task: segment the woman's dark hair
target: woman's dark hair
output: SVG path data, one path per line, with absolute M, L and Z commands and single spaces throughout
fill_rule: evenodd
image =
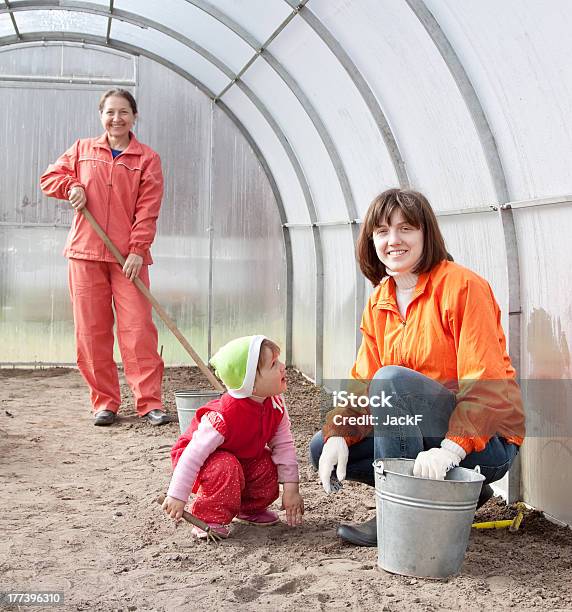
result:
M 129 91 L 119 88 L 107 90 L 101 97 L 99 103 L 99 111 L 102 112 L 106 101 L 108 97 L 115 96 L 122 97 L 127 100 L 129 104 L 134 115 L 137 115 L 137 104 L 135 99 Z
M 444 240 L 440 230 L 433 210 L 427 199 L 421 193 L 407 189 L 389 189 L 377 196 L 370 205 L 363 221 L 356 248 L 356 255 L 361 271 L 375 287 L 387 275 L 385 266 L 378 257 L 373 240 L 374 231 L 389 220 L 395 210 L 400 209 L 405 220 L 414 227 L 422 230 L 424 239 L 423 250 L 421 257 L 413 272 L 418 273 L 427 272 L 440 262 L 450 257 L 446 250 Z

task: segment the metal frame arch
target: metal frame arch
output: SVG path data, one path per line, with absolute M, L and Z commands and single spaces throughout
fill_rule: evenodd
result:
M 349 55 L 335 37 L 317 15 L 310 10 L 309 1 L 305 4 L 300 6 L 295 0 L 283 0 L 288 6 L 298 7 L 300 16 L 314 31 L 317 35 L 326 45 L 342 66 L 358 91 L 371 114 L 389 153 L 400 187 L 407 188 L 411 185 L 405 163 L 395 137 L 383 110 L 369 85 Z
M 10 9 L 13 12 L 20 12 L 42 10 L 49 10 L 93 14 L 108 17 L 111 21 L 115 19 L 140 27 L 144 27 L 155 30 L 179 42 L 194 51 L 212 64 L 232 82 L 236 77 L 235 73 L 222 61 L 203 47 L 180 33 L 157 22 L 127 11 L 113 8 L 111 12 L 100 5 L 96 5 L 88 2 L 71 2 L 61 5 L 58 0 L 25 0 Z M 0 9 L 0 14 L 7 12 L 7 9 Z M 106 41 L 111 40 L 108 32 L 106 36 Z
M 78 33 L 39 32 L 0 38 L 0 51 L 5 47 L 26 45 L 30 43 L 41 44 L 47 41 L 63 42 L 89 43 L 98 48 L 112 49 L 131 56 L 138 55 L 146 57 L 162 65 L 176 73 L 195 86 L 208 97 L 228 116 L 251 147 L 267 177 L 275 198 L 283 233 L 286 256 L 287 283 L 286 357 L 291 359 L 292 343 L 292 273 L 293 267 L 291 242 L 288 229 L 285 225 L 287 217 L 283 201 L 274 176 L 262 152 L 244 125 L 225 103 L 219 102 L 214 102 L 214 93 L 197 79 L 178 66 L 164 59 L 149 51 L 131 44 L 112 40 L 106 43 L 106 38 Z M 316 250 L 316 260 L 321 259 L 321 252 Z
M 340 155 L 336 146 L 319 114 L 301 88 L 289 73 L 270 52 L 263 48 L 259 53 L 277 73 L 299 101 L 315 128 L 326 150 L 340 184 L 351 228 L 352 242 L 355 250 L 359 233 L 359 228 L 355 222 L 358 216 L 351 186 Z M 355 278 L 354 311 L 355 326 L 357 330 L 355 340 L 356 350 L 360 343 L 359 324 L 361 318 L 363 297 L 365 290 L 365 280 L 360 271 L 357 261 L 355 261 L 354 270 Z M 324 272 L 322 267 L 322 283 L 320 300 L 318 303 L 318 290 L 316 294 L 317 303 L 316 307 L 321 313 L 319 318 L 322 320 L 320 346 L 323 355 L 324 287 Z M 320 374 L 316 373 L 317 382 L 321 383 L 323 375 L 323 357 Z
M 233 20 L 222 12 L 203 0 L 185 0 L 190 4 L 202 10 L 228 28 L 253 48 L 255 53 L 238 73 L 236 78 L 217 95 L 217 101 L 235 84 L 246 92 L 245 84 L 240 78 L 258 57 L 262 57 L 277 74 L 293 94 L 312 123 L 326 151 L 337 177 L 344 199 L 349 221 L 352 225 L 352 241 L 355 249 L 359 232 L 359 228 L 354 223 L 357 218 L 357 209 L 349 180 L 337 148 L 318 112 L 293 77 L 279 61 L 266 48 L 298 13 L 308 0 L 301 1 L 275 30 L 265 42 L 261 44 L 248 32 Z M 320 383 L 323 376 L 323 356 L 324 282 L 323 257 L 316 259 L 317 269 L 316 302 L 316 381 Z M 356 262 L 354 270 L 355 280 L 354 317 L 357 329 L 355 343 L 359 346 L 359 328 L 357 324 L 361 316 L 362 304 L 365 287 L 365 281 Z M 313 226 L 315 219 L 311 218 L 315 242 L 320 241 L 320 253 L 322 253 L 321 237 L 318 230 Z
M 283 0 L 293 11 L 269 38 L 266 42 L 260 43 L 247 30 L 221 11 L 204 0 L 183 0 L 203 11 L 229 29 L 255 50 L 256 54 L 247 64 L 248 68 L 259 54 L 265 59 L 297 97 L 309 116 L 306 105 L 313 108 L 307 97 L 303 93 L 303 100 L 299 97 L 281 71 L 289 75 L 280 63 L 266 48 L 283 28 L 297 15 L 305 20 L 329 49 L 342 66 L 352 81 L 370 111 L 386 145 L 397 175 L 401 185 L 405 187 L 409 185 L 409 180 L 401 153 L 386 118 L 373 93 L 357 67 L 332 34 L 308 7 L 309 0 Z M 350 213 L 350 217 L 356 218 L 357 214 Z M 313 109 L 318 119 L 320 115 Z M 238 74 L 244 73 L 244 67 Z M 298 91 L 301 91 L 293 79 Z
M 301 186 L 308 211 L 314 246 L 316 270 L 316 302 L 315 306 L 316 338 L 315 345 L 316 383 L 321 384 L 323 377 L 323 315 L 324 293 L 324 279 L 323 248 L 320 231 L 317 222 L 317 215 L 311 191 L 302 167 L 290 143 L 274 118 L 265 106 L 261 105 L 256 107 L 264 117 L 283 147 Z M 236 84 L 247 97 L 255 96 L 246 83 L 240 81 Z M 217 98 L 216 103 L 225 104 Z M 283 228 L 289 231 L 289 227 Z
M 509 283 L 509 329 L 511 349 L 511 359 L 516 370 L 520 372 L 520 316 L 521 312 L 520 291 L 520 278 L 518 248 L 512 212 L 506 205 L 510 200 L 506 178 L 494 136 L 477 93 L 472 84 L 464 67 L 450 42 L 433 15 L 422 0 L 405 0 L 412 11 L 426 30 L 450 72 L 465 102 L 470 115 L 472 117 L 499 201 L 499 208 L 505 243 L 507 266 L 507 275 Z M 511 258 L 513 252 L 515 257 Z
M 400 186 L 406 188 L 410 186 L 410 182 L 403 157 L 385 114 L 369 85 L 349 55 L 325 25 L 308 7 L 309 0 L 303 4 L 299 4 L 294 0 L 283 0 L 286 4 L 298 9 L 299 16 L 305 21 L 328 48 L 343 68 L 366 105 L 384 142 Z M 363 306 L 363 297 L 365 293 L 365 280 L 356 260 L 355 272 L 356 276 L 355 295 L 356 324 L 358 322 Z M 359 325 L 355 325 L 355 339 L 356 351 L 359 347 L 362 339 Z M 357 244 L 360 229 L 358 225 L 352 225 L 354 248 Z
M 348 176 L 337 148 L 328 130 L 314 106 L 293 77 L 267 48 L 267 47 L 297 14 L 307 1 L 300 2 L 263 44 L 252 45 L 255 39 L 234 21 L 202 0 L 186 0 L 220 22 L 253 47 L 255 54 L 238 73 L 236 78 L 218 94 L 217 99 L 221 97 L 235 84 L 239 85 L 243 82 L 240 78 L 258 57 L 262 57 L 281 79 L 294 95 L 313 125 L 327 153 L 340 185 L 349 221 L 352 225 L 352 244 L 356 246 L 359 229 L 354 223 L 357 218 L 357 209 Z M 359 346 L 359 328 L 357 324 L 360 318 L 365 287 L 365 281 L 356 262 L 354 268 L 355 280 L 354 317 L 357 329 L 355 341 L 356 347 Z M 323 295 L 324 283 L 322 258 L 322 270 L 317 276 L 322 278 L 316 292 L 316 303 L 317 318 L 323 322 Z M 322 381 L 323 356 L 316 365 L 316 381 Z M 323 355 L 323 324 L 316 332 L 321 338 L 317 342 L 320 346 L 319 352 Z M 315 241 L 320 234 L 315 233 L 314 237 Z
M 495 138 L 477 93 L 457 53 L 437 20 L 422 0 L 405 0 L 412 11 L 426 31 L 440 54 L 463 98 L 476 129 L 499 203 L 499 215 L 504 238 L 506 255 L 506 267 L 509 293 L 509 330 L 508 328 L 510 358 L 519 377 L 521 369 L 521 315 L 522 311 L 520 277 L 519 253 L 513 214 L 509 204 L 510 198 L 506 177 Z M 520 473 L 519 464 L 515 462 L 514 469 L 509 474 L 508 502 L 515 501 L 520 495 Z
M 79 43 L 75 41 L 59 40 L 36 40 L 32 41 L 20 40 L 9 45 L 2 45 L 0 48 L 0 52 L 17 50 L 21 48 L 23 49 L 31 47 L 42 46 L 66 45 L 71 42 L 70 46 L 80 46 L 83 48 L 95 50 L 103 53 L 107 53 L 111 55 L 125 59 L 132 59 L 135 55 L 132 53 L 128 53 L 115 48 L 111 48 L 107 49 L 98 45 L 87 43 Z M 10 40 L 15 37 L 9 36 Z
M 352 240 L 355 250 L 359 229 L 355 223 L 357 216 L 357 209 L 348 176 L 336 146 L 319 114 L 294 78 L 267 48 L 267 47 L 295 16 L 300 14 L 308 0 L 297 2 L 295 6 L 288 4 L 294 9 L 276 29 L 264 43 L 259 43 L 250 33 L 221 11 L 217 9 L 204 0 L 184 0 L 202 10 L 228 28 L 253 48 L 255 54 L 238 73 L 236 78 L 218 94 L 217 99 L 225 94 L 232 85 L 241 83 L 240 78 L 258 57 L 262 57 L 277 74 L 291 91 L 298 101 L 314 126 L 332 164 L 342 191 L 349 221 L 352 225 Z M 355 280 L 354 315 L 356 331 L 355 343 L 357 348 L 360 342 L 359 322 L 363 305 L 363 296 L 365 292 L 365 281 L 356 261 L 354 270 Z M 322 311 L 320 318 L 323 322 L 323 304 L 317 304 L 317 309 Z M 321 380 L 321 368 L 317 368 L 316 379 Z M 333 52 L 334 57 L 340 61 L 339 57 Z M 363 98 L 363 94 L 358 87 L 358 92 Z M 392 152 L 388 149 L 390 156 L 393 160 Z M 323 337 L 321 343 L 323 352 Z
M 182 0 L 201 10 L 226 27 L 238 36 L 252 48 L 256 50 L 262 46 L 257 39 L 248 31 L 230 17 L 220 10 L 204 0 Z
M 21 37 L 15 18 L 13 14 L 13 11 L 8 0 L 5 0 L 5 3 L 6 9 L 1 11 L 0 12 L 4 13 L 8 13 L 12 23 L 12 25 L 15 31 L 16 36 L 19 38 Z
M 214 93 L 200 81 L 180 67 L 148 50 L 144 49 L 140 47 L 112 39 L 108 44 L 106 38 L 89 34 L 85 34 L 80 32 L 60 32 L 54 31 L 44 32 L 43 31 L 23 34 L 19 38 L 15 36 L 3 37 L 0 38 L 0 47 L 5 47 L 29 43 L 41 43 L 46 41 L 53 42 L 64 42 L 87 43 L 99 47 L 115 49 L 124 53 L 131 55 L 140 55 L 153 60 L 163 65 L 184 78 L 190 82 L 200 90 L 203 94 L 212 99 Z
M 252 149 L 263 169 L 268 179 L 276 201 L 281 222 L 287 262 L 286 271 L 287 298 L 286 311 L 286 365 L 292 365 L 292 353 L 293 311 L 293 270 L 292 247 L 289 230 L 285 225 L 287 221 L 287 217 L 283 201 L 277 184 L 273 174 L 260 148 L 251 135 L 231 109 L 223 101 L 218 101 L 213 104 L 218 106 L 234 123 Z

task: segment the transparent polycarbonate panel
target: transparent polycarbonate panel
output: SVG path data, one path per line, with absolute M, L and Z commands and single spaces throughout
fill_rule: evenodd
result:
M 25 46 L 19 46 L 15 49 L 8 47 L 0 50 L 0 74 L 7 75 L 19 75 L 34 76 L 107 78 L 121 80 L 135 80 L 134 60 L 132 56 L 127 56 L 99 48 L 87 48 L 83 45 L 74 43 L 31 43 Z
M 0 120 L 0 132 L 6 136 L 5 146 L 0 147 L 0 166 L 4 169 L 0 176 L 0 221 L 21 224 L 55 224 L 66 228 L 71 224 L 72 214 L 69 204 L 42 196 L 39 185 L 39 178 L 49 164 L 55 161 L 77 138 L 97 135 L 102 131 L 97 108 L 99 98 L 104 88 L 56 89 L 13 87 L 1 86 L 0 91 L 0 107 L 10 111 L 2 113 Z
M 0 261 L 8 262 L 0 277 L 7 288 L 0 288 L 0 298 L 6 300 L 0 315 L 1 335 L 9 340 L 0 357 L 3 362 L 35 361 L 68 363 L 75 360 L 72 317 L 67 286 L 67 266 L 62 251 L 72 218 L 69 203 L 42 196 L 39 186 L 39 178 L 46 168 L 78 138 L 96 135 L 101 131 L 97 108 L 98 100 L 104 88 L 91 87 L 50 89 L 27 87 L 4 87 L 0 89 L 0 105 L 11 110 L 0 118 L 0 132 L 6 135 L 8 146 L 0 147 L 0 163 L 4 169 L 0 177 L 0 228 L 4 234 Z M 19 146 L 19 143 L 34 143 L 32 147 Z
M 214 6 L 243 29 L 247 31 L 259 44 L 263 44 L 270 36 L 288 16 L 293 10 L 282 0 L 211 0 L 210 4 Z
M 286 153 L 284 148 L 272 128 L 252 101 L 238 87 L 232 87 L 224 97 L 224 101 L 243 124 L 263 153 L 278 186 L 289 223 L 308 223 L 310 218 L 302 189 L 291 162 Z
M 16 34 L 15 30 L 13 26 L 11 18 L 8 14 L 0 14 L 0 37 L 9 36 L 15 36 Z
M 111 35 L 112 39 L 131 44 L 143 48 L 172 63 L 188 73 L 212 91 L 219 91 L 229 82 L 228 78 L 211 63 L 193 50 L 172 38 L 155 30 L 140 28 L 116 19 L 112 23 Z
M 325 279 L 324 298 L 324 380 L 346 378 L 354 362 L 356 354 L 356 331 L 359 327 L 362 312 L 356 314 L 355 299 L 355 263 L 352 236 L 350 226 L 328 226 L 320 229 L 324 251 L 324 275 Z
M 520 267 L 522 282 L 522 370 L 526 385 L 528 436 L 521 454 L 523 470 L 522 474 L 523 500 L 566 523 L 572 524 L 572 511 L 568 494 L 572 487 L 572 473 L 568 467 L 572 444 L 572 374 L 571 357 L 572 335 L 572 282 L 569 267 L 572 256 L 572 217 L 570 205 L 513 210 L 520 249 Z
M 137 127 L 137 137 L 158 152 L 161 158 L 165 182 L 165 191 L 152 252 L 155 263 L 151 268 L 152 291 L 161 304 L 165 306 L 181 331 L 203 360 L 207 359 L 209 244 L 208 228 L 209 224 L 211 110 L 210 101 L 195 87 L 178 75 L 153 61 L 141 57 L 139 61 L 139 82 L 137 96 L 139 115 Z M 192 363 L 191 358 L 173 334 L 162 322 L 158 321 L 159 342 L 163 347 L 163 358 L 167 364 Z M 169 92 L 170 103 L 165 107 L 164 98 L 157 95 L 157 91 Z
M 84 49 L 78 45 L 66 44 L 63 48 L 61 67 L 64 76 L 86 77 L 88 76 L 93 77 L 132 80 L 136 80 L 135 65 L 135 57 L 112 52 L 102 49 L 89 49 L 87 54 Z
M 331 31 L 346 50 L 373 90 L 392 128 L 406 165 L 413 186 L 439 202 L 441 208 L 447 210 L 475 206 L 495 201 L 490 175 L 473 122 L 458 88 L 440 55 L 421 24 L 405 2 L 390 0 L 362 0 L 350 3 L 345 0 L 312 0 L 310 7 Z
M 373 197 L 385 189 L 398 185 L 398 180 L 384 142 L 372 116 L 359 92 L 338 60 L 314 31 L 304 20 L 296 17 L 270 46 L 269 50 L 295 78 L 319 113 L 333 141 L 348 176 L 358 215 L 362 217 Z
M 252 48 L 231 30 L 218 21 L 190 3 L 179 0 L 161 0 L 161 2 L 142 2 L 138 0 L 115 0 L 114 9 L 127 11 L 163 25 L 181 34 L 204 48 L 230 67 L 231 71 L 238 72 L 254 53 Z
M 316 277 L 315 252 L 312 230 L 308 228 L 293 228 L 290 232 L 292 246 L 293 262 L 293 336 L 292 356 L 293 365 L 299 369 L 311 378 L 315 380 L 316 372 Z
M 528 504 L 543 511 L 547 515 L 566 525 L 572 525 L 572 514 L 569 498 L 572 481 L 569 468 L 569 458 L 572 451 L 572 439 L 571 435 L 563 436 L 560 431 L 570 432 L 570 424 L 569 417 L 572 398 L 570 391 L 570 380 L 566 383 L 549 381 L 535 384 L 536 390 L 532 393 L 528 391 L 527 396 L 536 400 L 535 410 L 536 418 L 540 418 L 548 397 L 548 401 L 558 400 L 558 405 L 552 405 L 557 414 L 554 420 L 555 426 L 549 428 L 545 424 L 545 430 L 551 431 L 551 435 L 537 436 L 528 436 L 520 454 L 521 464 L 521 498 Z M 568 408 L 568 414 L 563 414 L 563 408 Z M 566 423 L 561 419 L 567 419 Z
M 283 236 L 278 210 L 269 182 L 258 160 L 244 138 L 225 114 L 219 111 L 215 114 L 214 131 L 212 205 L 213 251 L 212 334 L 212 353 L 231 339 L 245 335 L 262 334 L 276 341 L 285 353 L 286 299 L 286 260 Z
M 7 47 L 0 48 L 0 74 L 5 75 L 24 75 L 61 76 L 62 50 L 61 45 L 44 47 L 39 43 L 24 47 L 17 46 L 17 48 Z
M 348 215 L 341 189 L 333 164 L 326 149 L 308 115 L 298 100 L 280 77 L 265 61 L 258 59 L 247 71 L 242 78 L 271 111 L 293 148 L 303 168 L 311 188 L 319 220 L 348 220 Z
M 0 362 L 44 362 L 71 363 L 75 361 L 73 322 L 67 282 L 67 263 L 61 254 L 67 233 L 67 227 L 19 227 L 2 223 L 0 227 L 0 335 L 2 342 L 0 353 Z
M 487 280 L 491 286 L 497 302 L 501 310 L 501 323 L 508 341 L 508 289 L 504 240 L 501 223 L 498 212 L 467 214 L 438 217 L 439 225 L 443 234 L 448 252 L 452 255 L 454 261 L 472 270 Z
M 477 91 L 492 128 L 507 175 L 511 200 L 517 200 L 572 192 L 572 177 L 569 170 L 569 160 L 572 155 L 572 134 L 569 127 L 569 119 L 572 113 L 572 66 L 569 59 L 572 54 L 572 41 L 569 33 L 572 27 L 572 17 L 569 0 L 554 0 L 547 6 L 534 2 L 523 3 L 518 0 L 509 0 L 499 3 L 489 0 L 476 3 L 447 0 L 428 0 L 428 5 L 452 43 Z
M 524 376 L 557 379 L 571 378 L 569 346 L 572 346 L 572 278 L 569 272 L 569 265 L 572 260 L 572 207 L 567 205 L 520 209 L 513 210 L 520 252 L 522 307 L 525 318 L 522 367 Z M 543 331 L 535 322 L 534 318 L 550 323 Z
M 38 10 L 36 11 L 23 11 L 15 13 L 15 16 L 18 28 L 21 34 L 25 34 L 33 32 L 65 32 L 82 33 L 100 36 L 106 36 L 108 18 L 100 15 L 75 12 L 64 10 Z
M 94 4 L 100 7 L 109 11 L 110 5 L 110 0 L 89 0 L 89 4 Z M 73 7 L 73 6 L 78 4 L 77 0 L 59 0 L 59 4 L 63 6 L 69 6 Z M 11 2 L 11 5 L 16 5 L 18 2 Z
M 72 215 L 67 203 L 43 197 L 39 191 L 38 177 L 52 161 L 78 138 L 100 134 L 101 128 L 97 111 L 97 103 L 103 87 L 62 86 L 58 89 L 20 86 L 0 88 L 0 104 L 11 112 L 4 113 L 0 122 L 0 133 L 6 135 L 7 146 L 0 148 L 0 162 L 5 170 L 0 176 L 0 227 L 2 234 L 0 269 L 2 310 L 0 314 L 1 338 L 10 338 L 10 350 L 2 352 L 1 361 L 24 361 L 69 362 L 74 360 L 73 329 L 68 301 L 66 263 L 61 253 Z M 210 101 L 181 77 L 145 58 L 139 58 L 139 86 L 135 92 L 140 111 L 136 135 L 161 154 L 165 179 L 165 193 L 152 252 L 155 262 L 150 271 L 152 291 L 200 355 L 206 359 L 208 331 L 208 273 L 209 240 L 208 236 L 211 150 L 210 143 Z M 190 363 L 190 358 L 156 317 L 165 363 Z M 243 192 L 263 199 L 264 205 L 275 209 L 268 197 L 269 191 L 259 179 L 246 185 L 233 183 L 238 190 L 223 186 L 218 189 L 232 191 L 237 199 Z M 280 222 L 266 218 L 266 232 L 281 237 Z M 226 143 L 219 137 L 219 148 L 228 156 L 235 150 L 236 138 Z M 165 115 L 164 98 L 156 95 L 156 91 L 168 91 L 174 100 Z M 258 242 L 251 247 L 261 258 L 264 251 Z M 222 173 L 220 180 L 237 180 Z M 20 142 L 35 143 L 30 147 L 18 146 Z M 276 263 L 275 259 L 265 254 L 265 261 Z M 275 247 L 282 253 L 281 239 Z M 269 308 L 269 312 L 278 319 L 275 311 Z

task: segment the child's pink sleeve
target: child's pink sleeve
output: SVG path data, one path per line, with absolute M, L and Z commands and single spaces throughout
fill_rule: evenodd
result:
M 287 410 L 284 406 L 284 414 L 275 434 L 268 444 L 271 451 L 271 456 L 273 461 L 277 467 L 279 482 L 299 482 L 299 478 L 298 463 L 293 439 L 290 427 L 290 422 Z
M 206 460 L 224 441 L 223 435 L 214 428 L 209 417 L 213 412 L 209 412 L 203 416 L 189 443 L 182 453 L 173 473 L 167 495 L 186 502 L 192 490 L 193 485 L 200 470 Z M 217 414 L 217 419 L 223 419 Z

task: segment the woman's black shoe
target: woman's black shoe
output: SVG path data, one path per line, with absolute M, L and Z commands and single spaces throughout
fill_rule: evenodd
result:
M 476 508 L 478 509 L 484 505 L 488 501 L 493 497 L 494 493 L 492 487 L 487 484 L 483 485 L 477 504 Z
M 94 426 L 108 426 L 114 423 L 116 417 L 116 413 L 108 410 L 101 410 L 96 412 L 94 416 Z
M 349 543 L 359 546 L 372 547 L 377 545 L 377 521 L 375 516 L 373 518 L 359 525 L 340 525 L 337 531 L 337 535 L 343 540 Z M 479 508 L 487 502 L 493 495 L 493 489 L 488 485 L 483 485 L 480 496 L 476 507 Z
M 342 540 L 358 546 L 372 547 L 377 545 L 377 524 L 376 517 L 373 518 L 359 525 L 345 525 L 343 524 L 338 527 L 337 534 Z
M 149 412 L 143 417 L 151 424 L 155 426 L 164 424 L 172 422 L 172 417 L 163 411 L 158 409 L 154 409 Z

